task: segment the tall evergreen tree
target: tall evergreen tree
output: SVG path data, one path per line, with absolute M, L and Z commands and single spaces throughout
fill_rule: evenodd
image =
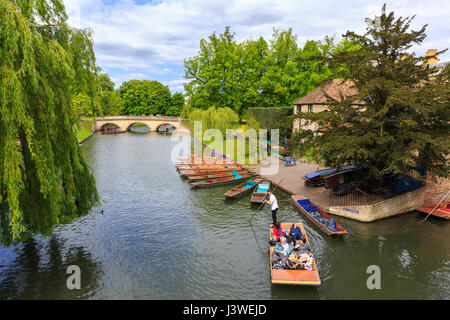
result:
M 434 176 L 448 177 L 449 132 L 450 126 L 449 99 L 450 87 L 448 66 L 442 72 L 435 67 L 427 64 L 428 60 L 435 57 L 418 57 L 408 50 L 414 45 L 420 45 L 426 37 L 426 25 L 418 30 L 409 30 L 413 17 L 395 18 L 393 12 L 387 14 L 383 11 L 381 17 L 368 25 L 365 34 L 361 35 L 348 31 L 343 37 L 361 46 L 356 50 L 338 52 L 323 61 L 333 67 L 347 67 L 340 77 L 353 81 L 357 94 L 335 99 L 328 97 L 330 107 L 328 111 L 317 113 L 300 113 L 299 117 L 322 125 L 323 133 L 318 135 L 310 130 L 301 130 L 300 140 L 301 150 L 305 151 L 313 147 L 316 154 L 320 155 L 328 166 L 339 166 L 346 163 L 360 165 L 366 164 L 369 168 L 368 179 L 373 182 L 381 181 L 383 176 L 410 175 L 419 178 L 415 168 L 424 167 L 429 175 Z
M 74 30 L 66 24 L 67 18 L 62 0 L 24 0 L 20 1 L 0 0 L 0 181 L 0 200 L 1 240 L 5 243 L 32 233 L 49 233 L 55 224 L 68 222 L 78 216 L 86 213 L 99 199 L 93 175 L 81 152 L 74 132 L 77 121 L 77 115 L 71 107 L 71 98 L 76 91 L 95 95 L 95 58 L 92 48 L 91 32 L 87 30 Z

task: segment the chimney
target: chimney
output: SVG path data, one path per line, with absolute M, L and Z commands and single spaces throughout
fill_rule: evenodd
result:
M 428 65 L 437 65 L 438 63 L 438 58 L 437 49 L 428 49 L 427 53 L 426 53 L 425 57 L 432 57 L 427 59 L 424 58 L 423 60 L 423 64 Z

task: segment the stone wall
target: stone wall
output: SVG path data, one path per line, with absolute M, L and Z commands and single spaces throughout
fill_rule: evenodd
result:
M 440 178 L 434 181 L 430 178 L 428 178 L 426 183 L 424 199 L 424 205 L 431 205 L 435 204 L 441 200 L 450 189 L 450 179 Z M 449 194 L 445 200 L 450 200 L 450 196 Z

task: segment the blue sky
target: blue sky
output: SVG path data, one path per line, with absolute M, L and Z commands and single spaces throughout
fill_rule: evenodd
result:
M 423 55 L 429 48 L 444 49 L 450 47 L 450 26 L 449 21 L 450 1 L 446 0 L 423 1 L 351 0 L 342 1 L 298 0 L 162 0 L 155 1 L 142 0 L 64 0 L 69 16 L 69 22 L 76 27 L 91 27 L 94 32 L 94 44 L 98 65 L 109 74 L 118 87 L 124 81 L 135 79 L 157 80 L 169 86 L 172 92 L 181 92 L 185 81 L 183 64 L 184 60 L 197 54 L 200 40 L 215 32 L 221 33 L 228 24 L 238 41 L 263 36 L 267 41 L 271 36 L 274 28 L 291 28 L 298 37 L 299 45 L 303 45 L 308 40 L 320 40 L 326 35 L 334 35 L 338 38 L 349 29 L 361 33 L 365 30 L 364 18 L 372 17 L 380 13 L 383 3 L 387 2 L 387 11 L 394 11 L 397 17 L 417 15 L 413 23 L 413 28 L 417 29 L 423 25 L 428 24 L 427 32 L 428 36 L 422 46 L 411 49 L 418 55 Z M 440 62 L 450 60 L 450 52 L 440 56 Z

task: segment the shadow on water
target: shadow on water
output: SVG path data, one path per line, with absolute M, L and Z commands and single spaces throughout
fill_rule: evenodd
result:
M 102 273 L 101 263 L 94 261 L 89 253 L 82 247 L 67 246 L 64 239 L 55 235 L 49 238 L 30 239 L 18 246 L 10 247 L 0 258 L 0 299 L 86 299 L 96 295 L 101 286 L 100 280 Z M 80 266 L 81 272 L 81 290 L 69 290 L 67 286 L 67 280 L 70 275 L 66 273 L 67 268 L 72 265 Z M 2 267 L 6 268 L 5 272 L 1 272 Z M 1 261 L 10 257 L 9 261 Z

